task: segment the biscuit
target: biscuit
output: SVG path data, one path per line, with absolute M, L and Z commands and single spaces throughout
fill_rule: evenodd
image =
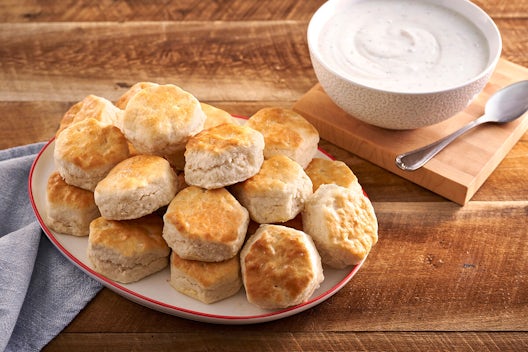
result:
M 319 134 L 315 127 L 299 114 L 290 109 L 274 108 L 265 108 L 260 110 L 249 118 L 246 125 L 262 133 L 265 140 L 264 158 L 268 158 L 272 156 L 282 154 L 287 156 L 299 163 L 304 169 L 317 153 L 319 138 Z
M 157 83 L 149 82 L 138 82 L 134 84 L 124 93 L 124 94 L 119 97 L 115 104 L 115 106 L 119 108 L 120 109 L 125 110 L 128 103 L 132 97 L 136 95 L 139 91 L 143 90 L 143 89 L 155 86 L 159 86 L 158 85 Z
M 264 139 L 261 133 L 246 126 L 231 124 L 223 124 L 203 131 L 191 138 L 187 144 L 185 154 L 185 179 L 188 184 L 208 189 L 219 188 L 234 184 L 245 180 L 258 172 L 263 162 Z
M 183 155 L 188 139 L 203 129 L 206 117 L 201 108 L 197 99 L 189 93 L 174 85 L 155 85 L 142 89 L 130 98 L 123 113 L 122 124 L 122 131 L 139 153 L 156 155 L 165 157 L 169 160 L 183 160 Z M 174 165 L 180 167 L 184 165 Z
M 46 225 L 51 229 L 57 232 L 77 236 L 88 236 L 90 222 L 100 216 L 99 210 L 94 200 L 93 192 L 69 185 L 64 181 L 58 172 L 53 172 L 48 179 L 46 190 L 46 203 L 47 207 L 46 212 Z
M 79 101 L 70 107 L 63 116 L 60 121 L 58 130 L 56 131 L 55 136 L 57 136 L 66 128 L 70 126 L 73 122 L 76 116 L 81 109 L 83 105 L 83 101 Z
M 129 158 L 116 165 L 103 180 L 98 183 L 94 193 L 95 201 L 98 206 L 103 217 L 114 220 L 123 220 L 139 218 L 151 213 L 168 204 L 174 197 L 178 190 L 178 177 L 167 161 L 161 157 L 153 155 L 138 155 Z
M 305 169 L 306 174 L 310 177 L 313 185 L 313 191 L 315 192 L 321 184 L 335 184 L 352 189 L 357 192 L 363 191 L 359 183 L 357 178 L 350 168 L 342 161 L 318 158 L 314 158 Z
M 119 126 L 120 115 L 121 111 L 108 100 L 104 98 L 94 95 L 88 95 L 81 101 L 71 106 L 62 118 L 58 129 L 56 135 L 60 134 L 63 130 L 72 124 L 88 118 L 92 118 L 102 123 L 103 124 Z
M 183 259 L 196 260 L 210 262 L 217 262 L 226 260 L 236 255 L 243 244 L 249 223 L 249 216 L 247 210 L 224 188 L 208 190 L 193 186 L 189 186 L 178 193 L 170 203 L 164 216 L 164 222 L 163 237 L 172 249 Z
M 78 122 L 74 123 L 62 131 L 55 139 L 54 158 L 57 169 L 61 175 L 68 184 L 88 190 L 93 191 L 98 182 L 105 177 L 108 172 L 119 162 L 129 157 L 129 150 L 128 143 L 126 139 L 118 128 L 112 125 L 106 125 L 92 118 L 88 118 Z
M 179 292 L 207 304 L 213 303 L 222 300 L 235 294 L 239 291 L 242 286 L 239 258 L 237 255 L 225 261 L 219 262 L 206 262 L 182 259 L 173 250 L 170 260 L 170 285 Z
M 303 230 L 313 238 L 324 264 L 338 269 L 357 264 L 367 256 L 373 246 L 378 242 L 378 223 L 370 200 L 361 192 L 333 184 L 325 184 L 320 186 L 306 202 L 304 211 L 302 212 Z
M 206 129 L 217 126 L 221 124 L 226 123 L 238 124 L 237 119 L 227 112 L 223 110 L 208 104 L 204 103 L 200 103 L 202 109 L 206 116 L 205 124 L 204 125 L 204 129 Z
M 264 309 L 275 309 L 284 308 L 302 303 L 308 300 L 324 279 L 320 257 L 312 240 L 306 233 L 280 225 L 261 225 L 255 233 L 247 241 L 240 253 L 242 279 L 245 288 L 248 301 Z
M 91 222 L 88 240 L 87 255 L 95 270 L 109 279 L 123 283 L 134 282 L 163 269 L 168 266 L 170 249 L 162 238 L 163 221 L 159 216 L 149 215 L 139 219 L 120 221 L 110 220 L 100 217 Z
M 257 174 L 243 182 L 237 184 L 232 187 L 232 191 L 243 206 L 248 209 L 251 219 L 259 223 L 271 223 L 284 222 L 292 219 L 302 211 L 305 201 L 312 193 L 312 182 L 300 165 L 284 155 L 275 155 L 264 161 L 261 168 Z

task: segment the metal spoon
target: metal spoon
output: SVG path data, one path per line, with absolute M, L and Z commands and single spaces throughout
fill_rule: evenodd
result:
M 486 123 L 497 123 L 501 124 L 513 121 L 524 114 L 528 109 L 528 80 L 524 80 L 510 85 L 499 90 L 491 96 L 485 106 L 485 114 L 451 134 L 437 141 L 423 147 L 398 155 L 395 160 L 396 164 L 401 170 L 414 171 L 422 166 L 454 140 L 464 133 L 477 126 Z

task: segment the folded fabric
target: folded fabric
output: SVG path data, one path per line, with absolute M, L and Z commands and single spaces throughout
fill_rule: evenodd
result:
M 34 215 L 28 196 L 28 179 L 31 166 L 37 154 L 44 145 L 43 142 L 0 151 L 0 213 L 2 217 L 0 224 L 0 351 L 39 351 L 62 330 L 66 327 L 79 312 L 96 294 L 103 286 L 88 276 L 68 261 L 53 245 L 43 233 Z

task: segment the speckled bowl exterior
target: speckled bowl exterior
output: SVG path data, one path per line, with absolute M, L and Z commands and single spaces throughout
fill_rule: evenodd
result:
M 326 69 L 316 58 L 312 58 L 312 63 L 319 81 L 327 94 L 335 104 L 352 116 L 360 120 L 373 125 L 389 129 L 414 129 L 431 125 L 438 123 L 450 117 L 463 110 L 483 88 L 489 79 L 492 71 L 472 83 L 450 90 L 438 92 L 416 94 L 408 93 L 400 93 L 378 90 L 358 85 L 341 77 Z
M 466 15 L 482 30 L 490 48 L 488 66 L 479 75 L 461 85 L 440 91 L 413 93 L 404 93 L 373 88 L 356 83 L 340 74 L 321 59 L 318 49 L 317 40 L 324 25 L 343 6 L 361 0 L 329 0 L 315 13 L 310 22 L 308 30 L 308 42 L 312 64 L 317 77 L 321 85 L 332 101 L 351 116 L 364 122 L 383 128 L 400 130 L 407 129 L 413 129 L 433 125 L 449 118 L 461 111 L 480 93 L 490 78 L 500 57 L 502 46 L 500 34 L 496 26 L 489 16 L 475 5 L 465 0 L 453 1 L 441 0 L 440 4 Z

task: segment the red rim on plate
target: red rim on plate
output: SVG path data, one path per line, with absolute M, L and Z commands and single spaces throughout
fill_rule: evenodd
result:
M 260 311 L 254 314 L 245 314 L 237 315 L 219 314 L 208 312 L 209 305 L 204 305 L 204 310 L 192 309 L 181 305 L 164 302 L 139 292 L 127 284 L 122 284 L 109 279 L 95 271 L 91 268 L 86 260 L 82 260 L 66 247 L 60 237 L 65 235 L 56 234 L 48 228 L 44 221 L 44 210 L 42 206 L 43 199 L 36 201 L 37 195 L 40 191 L 40 198 L 43 198 L 42 192 L 48 179 L 36 179 L 37 175 L 41 173 L 40 168 L 54 169 L 54 165 L 49 165 L 49 161 L 43 160 L 45 153 L 49 159 L 53 149 L 54 137 L 41 150 L 34 161 L 31 168 L 28 181 L 29 198 L 38 221 L 47 237 L 62 254 L 71 262 L 90 276 L 118 294 L 132 301 L 158 311 L 188 319 L 212 323 L 231 324 L 250 324 L 275 320 L 283 318 L 299 313 L 323 302 L 332 296 L 348 283 L 361 267 L 365 259 L 358 264 L 338 272 L 338 278 L 334 284 L 323 292 L 316 295 L 306 302 L 298 305 L 279 310 L 265 311 Z M 327 153 L 319 148 L 320 153 L 330 159 L 334 159 Z M 78 237 L 76 241 L 87 241 L 87 237 Z M 167 289 L 179 294 L 166 282 Z M 235 306 L 232 311 L 237 311 Z M 67 236 L 71 238 L 75 236 Z

